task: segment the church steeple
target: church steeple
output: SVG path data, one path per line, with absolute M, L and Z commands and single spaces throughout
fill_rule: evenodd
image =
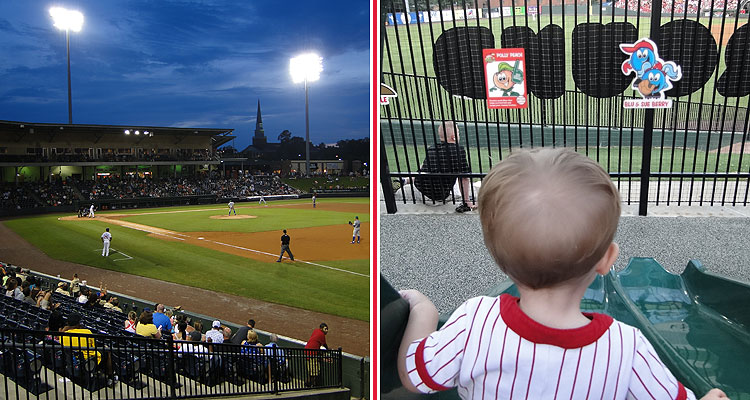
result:
M 255 133 L 253 139 L 253 146 L 258 148 L 262 148 L 267 144 L 267 140 L 264 133 L 262 121 L 260 102 L 258 98 L 257 109 L 256 126 Z

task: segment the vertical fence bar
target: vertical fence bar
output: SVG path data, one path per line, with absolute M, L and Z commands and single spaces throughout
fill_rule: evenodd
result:
M 643 150 L 640 177 L 641 181 L 640 186 L 639 215 L 646 216 L 648 207 L 649 187 L 652 144 L 653 139 L 654 109 L 647 109 L 644 114 Z M 661 4 L 662 0 L 654 0 L 652 3 L 650 26 L 650 37 L 655 43 L 659 41 L 662 5 Z

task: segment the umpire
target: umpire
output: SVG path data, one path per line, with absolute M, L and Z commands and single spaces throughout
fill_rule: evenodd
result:
M 283 234 L 281 237 L 281 253 L 279 259 L 275 262 L 281 262 L 284 252 L 288 252 L 287 253 L 291 261 L 295 261 L 292 253 L 289 248 L 290 240 L 290 236 L 288 235 L 286 230 L 283 230 Z

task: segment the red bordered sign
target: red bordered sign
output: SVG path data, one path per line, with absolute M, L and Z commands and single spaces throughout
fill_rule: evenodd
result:
M 485 71 L 488 109 L 520 109 L 528 107 L 528 101 L 526 81 L 525 53 L 523 48 L 509 48 L 505 49 L 483 49 L 483 55 Z

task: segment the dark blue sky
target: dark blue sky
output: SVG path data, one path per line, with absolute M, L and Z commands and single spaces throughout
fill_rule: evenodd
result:
M 255 128 L 257 101 L 261 102 L 264 129 L 269 141 L 276 142 L 279 133 L 287 128 L 295 136 L 305 137 L 304 84 L 294 84 L 289 74 L 289 59 L 302 52 L 315 51 L 323 58 L 324 69 L 320 80 L 311 84 L 309 93 L 311 142 L 318 144 L 369 136 L 370 71 L 369 2 L 331 0 L 323 2 L 303 1 L 75 0 L 59 2 L 28 1 L 0 1 L 0 120 L 68 123 L 65 33 L 54 27 L 48 10 L 52 5 L 80 10 L 86 16 L 82 31 L 71 35 L 71 63 L 74 123 L 87 124 L 138 125 L 235 129 L 236 147 L 242 149 L 250 143 Z

